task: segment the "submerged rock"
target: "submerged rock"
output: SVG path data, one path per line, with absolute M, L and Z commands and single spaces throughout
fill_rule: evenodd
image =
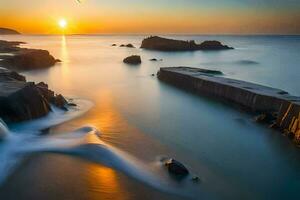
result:
M 150 61 L 159 61 L 155 58 L 151 58 L 153 59 L 150 59 Z
M 195 175 L 192 179 L 193 182 L 198 183 L 200 180 L 200 178 L 196 176 Z
M 159 37 L 157 36 L 152 36 L 143 40 L 142 43 L 141 48 L 152 50 L 167 51 L 185 51 L 206 50 L 224 50 L 233 49 L 233 48 L 226 45 L 223 45 L 221 42 L 217 41 L 204 41 L 204 42 L 200 44 L 196 44 L 195 41 L 187 41 L 177 40 Z
M 175 175 L 184 176 L 188 175 L 189 173 L 188 169 L 181 163 L 173 159 L 170 159 L 165 162 L 165 166 L 167 167 L 169 172 Z
M 130 56 L 124 59 L 123 61 L 124 63 L 136 65 L 141 63 L 141 57 L 138 55 L 133 55 L 131 56 Z

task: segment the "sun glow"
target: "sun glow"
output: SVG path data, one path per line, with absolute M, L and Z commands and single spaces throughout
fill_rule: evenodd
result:
M 60 19 L 58 22 L 59 27 L 63 29 L 65 29 L 66 28 L 68 23 L 67 22 L 65 19 Z

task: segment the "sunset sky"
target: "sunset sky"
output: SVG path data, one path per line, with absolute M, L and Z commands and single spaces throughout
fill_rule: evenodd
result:
M 69 23 L 64 32 L 72 34 L 77 33 L 101 33 L 105 34 L 114 33 L 179 33 L 202 34 L 300 34 L 300 0 L 108 0 L 83 0 L 81 4 L 74 0 L 0 0 L 0 27 L 7 27 L 15 29 L 23 33 L 38 34 L 60 34 L 62 30 L 58 25 L 59 19 L 64 19 Z

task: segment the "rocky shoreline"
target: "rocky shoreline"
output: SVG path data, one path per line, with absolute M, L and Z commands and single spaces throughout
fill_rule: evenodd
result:
M 9 55 L 0 55 L 0 67 L 2 67 L 14 70 L 20 71 L 29 70 L 42 69 L 50 67 L 54 65 L 56 63 L 61 61 L 59 60 L 54 58 L 48 51 L 39 49 L 32 49 L 22 48 L 18 46 L 25 43 L 21 42 L 11 42 L 0 40 L 0 53 L 9 53 Z
M 218 100 L 222 100 L 231 104 L 240 106 L 254 113 L 259 114 L 266 117 L 262 117 L 265 123 L 269 123 L 271 127 L 276 128 L 286 134 L 298 144 L 300 144 L 300 97 L 291 96 L 285 91 L 260 85 L 243 81 L 226 78 L 210 72 L 202 69 L 186 67 L 171 67 L 167 68 L 161 68 L 158 73 L 158 77 L 160 80 L 200 95 L 204 95 L 212 97 Z M 268 116 L 273 116 L 272 118 L 267 120 Z
M 51 104 L 56 106 L 59 108 L 66 110 L 67 100 L 60 94 L 56 95 L 53 91 L 48 88 L 48 85 L 42 82 L 37 84 L 33 82 L 27 82 L 25 77 L 16 72 L 11 70 L 12 69 L 19 71 L 46 68 L 54 65 L 57 61 L 47 50 L 41 50 L 20 48 L 19 45 L 23 42 L 16 42 L 0 41 L 0 53 L 10 54 L 0 56 L 0 110 L 0 117 L 7 123 L 18 122 L 35 119 L 47 115 L 51 110 Z

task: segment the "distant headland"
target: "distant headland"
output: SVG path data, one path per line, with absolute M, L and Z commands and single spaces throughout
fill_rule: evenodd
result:
M 0 27 L 0 35 L 16 35 L 21 34 L 21 33 L 15 30 L 7 28 Z

